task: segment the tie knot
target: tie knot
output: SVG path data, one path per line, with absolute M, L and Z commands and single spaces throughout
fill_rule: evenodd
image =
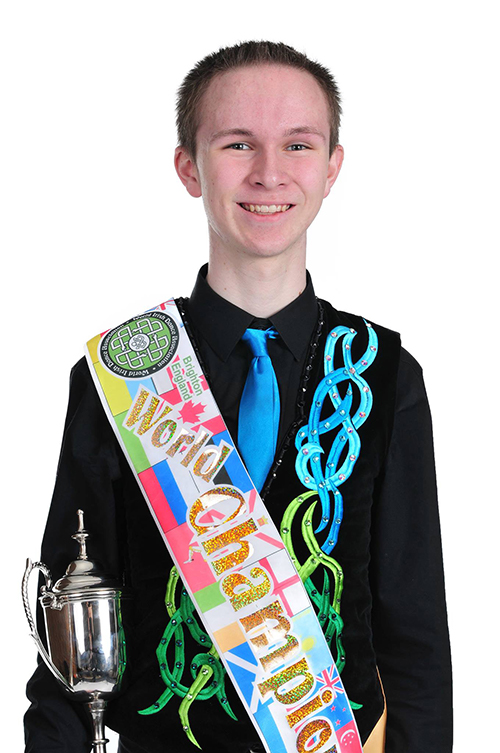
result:
M 242 340 L 248 344 L 254 357 L 268 356 L 267 345 L 267 340 L 278 337 L 278 333 L 272 328 L 264 330 L 248 328 L 242 336 Z

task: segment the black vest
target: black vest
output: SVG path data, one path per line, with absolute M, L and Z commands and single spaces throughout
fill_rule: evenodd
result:
M 361 448 L 352 474 L 342 486 L 344 510 L 337 543 L 331 554 L 342 568 L 344 576 L 340 615 L 343 624 L 331 646 L 350 701 L 360 707 L 355 712 L 362 740 L 366 740 L 382 713 L 384 703 L 377 672 L 371 631 L 370 536 L 372 517 L 377 501 L 377 482 L 382 470 L 392 431 L 400 350 L 399 334 L 373 324 L 378 340 L 377 358 L 362 374 L 373 394 L 373 405 L 367 420 L 359 429 Z M 130 663 L 128 692 L 109 704 L 107 724 L 151 753 L 164 753 L 166 747 L 179 753 L 193 749 L 182 728 L 177 712 L 181 698 L 174 696 L 159 713 L 144 717 L 136 713 L 155 702 L 165 690 L 155 653 L 168 619 L 164 603 L 165 584 L 172 562 L 129 467 L 115 442 L 122 477 L 115 482 L 118 507 L 117 513 L 122 565 L 134 594 L 132 624 L 128 630 Z M 267 509 L 279 529 L 285 511 L 291 501 L 305 491 L 295 469 L 296 456 L 295 434 L 307 422 L 316 386 L 324 375 L 323 358 L 326 340 L 332 330 L 342 325 L 358 332 L 352 343 L 353 362 L 362 357 L 368 343 L 368 330 L 362 317 L 337 311 L 328 303 L 320 300 L 317 332 L 311 343 L 297 400 L 296 422 L 278 449 L 262 493 Z M 228 702 L 238 719 L 237 723 L 223 712 L 216 698 L 195 702 L 189 712 L 191 727 L 201 747 L 207 751 L 244 753 L 259 739 L 228 678 L 226 684 Z M 292 536 L 295 553 L 300 563 L 310 555 L 300 531 L 301 512 L 297 515 Z M 311 575 L 314 587 L 320 595 L 325 586 L 322 566 Z M 186 666 L 201 648 L 186 635 Z M 336 432 L 322 436 L 323 449 L 327 455 Z M 214 482 L 224 483 L 223 475 Z

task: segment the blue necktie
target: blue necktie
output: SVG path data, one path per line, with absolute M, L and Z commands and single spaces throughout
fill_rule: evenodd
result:
M 248 328 L 241 339 L 250 346 L 253 356 L 240 403 L 238 425 L 238 446 L 248 471 L 258 491 L 262 489 L 273 460 L 276 448 L 280 414 L 280 404 L 277 380 L 267 349 L 267 340 L 279 336 L 274 329 L 261 330 Z

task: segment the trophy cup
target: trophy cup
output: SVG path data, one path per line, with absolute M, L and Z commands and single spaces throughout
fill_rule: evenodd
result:
M 103 573 L 97 563 L 88 558 L 86 547 L 87 532 L 84 527 L 83 512 L 78 509 L 79 530 L 71 537 L 79 543 L 80 549 L 77 559 L 68 565 L 65 575 L 52 587 L 51 573 L 41 561 L 33 563 L 28 559 L 22 583 L 23 602 L 31 633 L 43 660 L 52 673 L 75 700 L 87 703 L 91 715 L 93 727 L 93 750 L 97 753 L 106 753 L 107 740 L 104 736 L 104 711 L 108 700 L 118 694 L 122 688 L 126 657 L 121 605 L 123 590 L 119 583 Z M 29 605 L 28 586 L 29 575 L 36 569 L 41 570 L 45 578 L 45 585 L 41 586 L 39 599 L 43 608 L 48 646 L 48 652 L 40 639 Z

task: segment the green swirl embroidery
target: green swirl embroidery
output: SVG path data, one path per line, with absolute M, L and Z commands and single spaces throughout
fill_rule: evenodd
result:
M 319 621 L 332 654 L 336 654 L 335 662 L 340 674 L 345 666 L 345 656 L 342 639 L 342 633 L 344 625 L 340 612 L 344 577 L 342 567 L 334 558 L 322 551 L 314 534 L 312 520 L 314 511 L 319 500 L 316 491 L 309 491 L 299 495 L 288 505 L 281 522 L 280 533 L 292 560 L 303 582 L 309 596 L 317 612 Z M 313 497 L 317 498 L 307 508 L 302 518 L 301 527 L 302 535 L 310 554 L 304 563 L 300 563 L 294 550 L 291 531 L 294 519 L 301 507 Z M 321 592 L 317 589 L 312 580 L 312 576 L 321 567 L 323 571 L 323 583 Z M 355 709 L 362 708 L 360 704 L 350 701 L 351 707 Z
M 140 715 L 149 715 L 159 712 L 175 694 L 182 698 L 178 713 L 184 731 L 193 744 L 200 747 L 191 729 L 188 715 L 190 707 L 195 700 L 204 700 L 216 696 L 224 711 L 232 718 L 237 720 L 228 702 L 225 691 L 226 671 L 208 635 L 200 626 L 194 606 L 185 589 L 181 590 L 180 605 L 176 607 L 176 588 L 179 582 L 179 575 L 175 567 L 171 570 L 166 590 L 165 605 L 170 618 L 156 651 L 161 676 L 166 688 L 157 701 L 147 708 L 139 711 Z M 194 640 L 207 651 L 195 654 L 189 668 L 193 681 L 189 686 L 182 683 L 181 679 L 185 671 L 185 658 L 184 631 L 186 627 Z M 172 640 L 175 640 L 174 666 L 170 669 L 167 659 L 167 650 Z

